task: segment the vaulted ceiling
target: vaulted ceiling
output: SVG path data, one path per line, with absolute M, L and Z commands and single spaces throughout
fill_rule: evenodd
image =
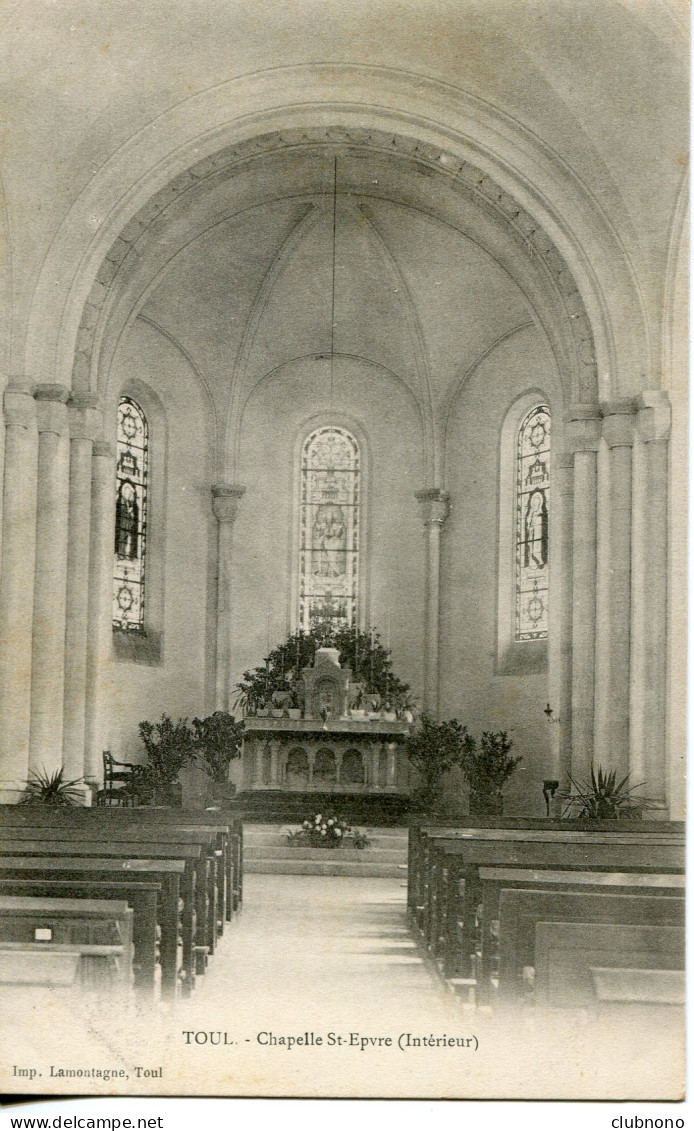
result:
M 236 76 L 303 63 L 345 62 L 392 68 L 444 82 L 496 108 L 545 147 L 575 176 L 620 238 L 648 305 L 661 300 L 672 217 L 687 158 L 687 11 L 681 0 L 381 0 L 341 0 L 340 5 L 318 0 L 206 0 L 101 1 L 8 0 L 2 12 L 4 133 L 0 161 L 16 309 L 27 310 L 50 241 L 89 179 L 141 129 L 156 135 L 159 117 L 172 107 Z M 214 388 L 238 377 L 247 383 L 290 357 L 330 350 L 332 267 L 332 154 L 319 151 L 270 160 L 246 172 L 244 192 L 218 192 L 216 207 L 190 216 L 148 277 L 139 300 L 141 314 L 175 337 Z M 500 262 L 466 228 L 464 211 L 456 204 L 455 224 L 437 208 L 422 208 L 420 188 L 387 161 L 351 154 L 338 165 L 335 350 L 359 354 L 398 372 L 415 387 L 432 379 L 444 399 L 452 381 L 496 340 L 532 316 L 532 306 Z

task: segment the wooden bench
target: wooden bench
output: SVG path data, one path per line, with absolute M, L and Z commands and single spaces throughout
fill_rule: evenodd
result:
M 568 924 L 623 924 L 643 926 L 663 926 L 684 928 L 684 897 L 654 896 L 645 894 L 629 895 L 524 889 L 502 889 L 500 894 L 499 915 L 500 964 L 499 969 L 499 997 L 508 1003 L 517 1002 L 522 994 L 522 972 L 525 967 L 537 967 L 536 930 L 538 924 L 545 922 Z
M 37 944 L 13 943 L 0 943 L 0 985 L 15 985 L 72 986 L 78 983 L 84 989 L 97 989 L 102 992 L 118 985 L 117 969 L 122 956 L 122 947 L 116 945 L 82 944 L 57 944 L 52 947 L 43 947 Z
M 147 860 L 181 860 L 184 865 L 180 894 L 182 901 L 182 960 L 181 979 L 183 992 L 189 995 L 194 985 L 196 966 L 196 886 L 201 868 L 203 891 L 208 885 L 207 860 L 199 844 L 183 844 L 178 842 L 168 845 L 153 841 L 138 841 L 136 846 L 129 842 L 117 843 L 99 837 L 91 841 L 83 836 L 58 840 L 47 839 L 51 834 L 51 829 L 46 829 L 46 838 L 11 837 L 13 830 L 4 830 L 0 835 L 0 857 L 25 853 L 34 857 L 59 857 L 69 851 L 72 858 L 91 857 L 126 859 L 139 856 Z M 206 915 L 205 909 L 201 918 L 204 924 Z
M 133 911 L 133 961 L 134 989 L 150 995 L 155 991 L 158 955 L 157 934 L 157 906 L 161 901 L 161 884 L 122 880 L 120 878 L 109 883 L 76 880 L 66 881 L 46 879 L 16 879 L 0 878 L 0 894 L 55 898 L 100 899 L 125 900 Z
M 478 1001 L 484 1003 L 488 1000 L 494 962 L 498 955 L 498 946 L 495 946 L 494 925 L 498 934 L 500 895 L 502 889 L 525 889 L 582 892 L 588 894 L 613 894 L 628 895 L 647 894 L 655 898 L 662 896 L 678 897 L 684 894 L 687 878 L 682 874 L 659 874 L 571 871 L 555 871 L 550 869 L 480 868 L 481 900 L 478 906 L 480 960 L 478 974 Z M 447 954 L 448 963 L 455 958 Z
M 13 981 L 11 970 L 13 964 L 21 981 L 26 979 L 27 969 L 23 956 L 29 953 L 65 951 L 69 948 L 77 949 L 79 978 L 83 986 L 106 988 L 114 985 L 127 986 L 131 982 L 133 953 L 132 932 L 133 911 L 125 902 L 113 900 L 86 900 L 1 895 L 0 900 L 0 946 L 6 978 Z M 7 955 L 12 955 L 14 960 L 8 963 Z
M 158 903 L 157 917 L 161 932 L 160 952 L 161 972 L 161 991 L 164 998 L 175 999 L 179 986 L 179 950 L 181 886 L 185 872 L 185 861 L 179 860 L 129 858 L 46 856 L 4 855 L 0 853 L 0 881 L 17 879 L 56 880 L 69 884 L 82 881 L 107 884 L 119 879 L 157 884 L 161 889 L 161 897 Z
M 220 922 L 230 921 L 234 911 L 240 909 L 242 901 L 243 828 L 241 819 L 213 810 L 197 810 L 142 808 L 133 809 L 89 808 L 73 808 L 38 814 L 22 806 L 1 806 L 0 811 L 0 828 L 36 827 L 37 821 L 44 826 L 77 828 L 126 829 L 157 832 L 176 829 L 206 832 L 213 830 L 223 854 L 221 868 L 225 882 L 217 885 L 224 898 L 220 903 Z
M 484 830 L 526 831 L 552 831 L 565 833 L 581 831 L 591 833 L 616 833 L 621 836 L 636 833 L 651 833 L 657 836 L 668 835 L 685 836 L 685 822 L 649 821 L 592 821 L 566 818 L 486 817 L 461 817 L 459 821 L 444 826 L 418 821 L 412 822 L 409 829 L 408 858 L 408 909 L 412 915 L 423 902 L 422 875 L 427 849 L 428 833 L 451 836 L 463 833 L 480 833 Z
M 658 924 L 619 924 L 603 922 L 567 922 L 553 921 L 539 922 L 536 927 L 535 950 L 535 999 L 539 1008 L 595 1008 L 596 1002 L 592 970 L 607 967 L 635 970 L 684 970 L 685 952 L 684 926 L 671 924 L 664 919 Z
M 79 844 L 105 844 L 109 848 L 119 845 L 127 847 L 127 855 L 131 855 L 133 846 L 150 858 L 160 855 L 163 848 L 168 856 L 173 848 L 175 853 L 189 855 L 187 845 L 198 845 L 201 853 L 195 863 L 195 902 L 196 944 L 212 953 L 215 948 L 218 929 L 218 889 L 224 889 L 224 863 L 222 850 L 216 847 L 217 830 L 159 829 L 155 830 L 115 826 L 106 828 L 99 824 L 90 823 L 79 828 Z M 23 825 L 0 830 L 0 847 L 5 843 L 43 840 L 74 846 L 76 833 L 74 826 L 43 824 Z
M 486 866 L 507 866 L 539 869 L 597 871 L 682 872 L 684 865 L 683 837 L 666 835 L 642 842 L 640 833 L 621 836 L 610 833 L 568 833 L 546 830 L 527 837 L 523 830 L 497 830 L 478 839 L 474 830 L 465 830 L 466 835 L 444 835 L 435 830 L 426 830 L 426 859 L 420 891 L 424 902 L 415 908 L 415 920 L 427 945 L 437 957 L 450 945 L 458 923 L 462 921 L 461 972 L 469 977 L 471 971 L 470 956 L 474 949 L 476 909 L 481 897 L 479 869 Z
M 601 1019 L 622 1025 L 645 1024 L 652 1033 L 655 1020 L 669 1029 L 673 1027 L 683 1028 L 685 1021 L 686 989 L 686 973 L 684 969 L 675 969 L 620 967 L 591 967 L 589 969 L 594 991 L 596 1012 Z

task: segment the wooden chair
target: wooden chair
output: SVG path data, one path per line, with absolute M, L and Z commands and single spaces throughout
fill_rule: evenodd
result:
M 135 806 L 138 800 L 137 781 L 134 764 L 116 761 L 108 750 L 104 750 L 103 755 L 103 787 L 97 792 L 96 801 L 97 806 Z

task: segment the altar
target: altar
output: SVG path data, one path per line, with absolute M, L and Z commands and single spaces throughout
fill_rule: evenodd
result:
M 369 710 L 368 706 L 353 706 L 360 698 L 355 696 L 349 668 L 341 668 L 336 649 L 322 648 L 317 651 L 314 664 L 301 672 L 303 709 L 293 710 L 279 704 L 246 717 L 242 753 L 242 791 L 267 790 L 338 793 L 407 793 L 409 789 L 409 764 L 405 755 L 404 744 L 412 725 L 385 707 L 378 711 Z

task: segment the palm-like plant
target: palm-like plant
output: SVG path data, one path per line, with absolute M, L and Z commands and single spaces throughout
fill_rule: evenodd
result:
M 25 784 L 25 791 L 20 801 L 22 805 L 45 806 L 54 808 L 82 805 L 82 794 L 77 787 L 83 784 L 83 779 L 65 780 L 63 767 L 50 773 L 45 768 L 39 771 L 32 771 Z
M 628 786 L 630 773 L 618 782 L 615 770 L 607 772 L 599 765 L 596 773 L 595 768 L 591 765 L 590 782 L 581 782 L 569 776 L 569 781 L 575 792 L 564 795 L 564 799 L 567 803 L 563 816 L 573 809 L 577 818 L 598 820 L 639 819 L 643 810 L 654 808 L 653 800 L 640 796 L 634 796 L 635 791 L 642 788 L 645 783 Z

